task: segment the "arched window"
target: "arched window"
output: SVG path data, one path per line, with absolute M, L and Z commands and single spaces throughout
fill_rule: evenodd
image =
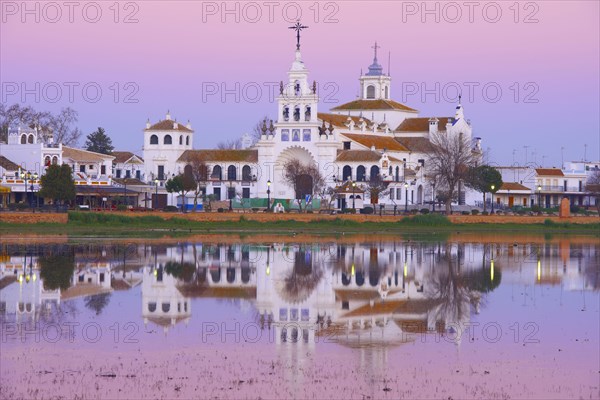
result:
M 366 169 L 364 166 L 360 165 L 357 167 L 356 176 L 356 180 L 359 181 L 365 181 Z
M 46 156 L 44 160 L 44 165 L 47 166 L 51 165 L 51 160 L 50 156 Z
M 28 142 L 29 144 L 33 144 L 34 142 L 34 135 L 32 134 L 31 133 L 28 137 Z
M 52 163 L 53 165 L 57 165 L 58 163 L 58 158 L 59 157 L 55 156 L 52 159 Z
M 242 267 L 241 272 L 241 279 L 243 283 L 247 283 L 250 281 L 250 277 L 251 271 L 249 267 Z
M 193 171 L 192 166 L 188 164 L 184 168 L 184 176 L 189 179 L 192 179 L 193 181 Z
M 399 182 L 400 178 L 399 180 L 399 166 L 396 166 L 395 175 L 395 181 L 398 182 Z
M 361 286 L 364 284 L 365 280 L 364 273 L 361 271 L 357 271 L 355 275 L 355 281 L 357 286 Z
M 150 144 L 153 145 L 157 145 L 158 143 L 158 136 L 156 135 L 152 135 L 150 138 Z
M 170 310 L 170 303 L 162 303 L 161 308 L 164 313 L 168 313 Z
M 351 276 L 345 273 L 342 273 L 342 283 L 344 286 L 348 286 L 351 282 Z
M 213 170 L 211 176 L 212 179 L 221 180 L 222 180 L 222 170 L 221 166 L 217 165 L 213 167 Z
M 230 165 L 228 168 L 227 173 L 227 178 L 229 181 L 233 181 L 237 179 L 237 173 L 236 168 L 234 165 Z
M 351 180 L 352 176 L 352 168 L 348 165 L 347 165 L 343 167 L 342 180 L 347 181 L 347 180 Z
M 190 141 L 190 137 L 189 134 L 186 138 L 186 145 L 188 145 L 189 147 Z
M 220 282 L 221 274 L 221 269 L 219 268 L 214 268 L 216 269 L 211 269 L 210 272 L 211 278 L 213 283 L 218 283 Z
M 179 145 L 183 145 L 183 137 L 184 136 L 180 135 L 179 140 Z
M 164 139 L 163 144 L 167 145 L 171 145 L 172 143 L 172 137 L 169 135 L 165 135 Z
M 283 120 L 285 121 L 289 121 L 289 106 L 286 105 L 283 109 Z
M 380 272 L 378 267 L 376 266 L 371 266 L 369 270 L 369 282 L 372 287 L 374 287 L 378 285 L 380 278 Z
M 27 142 L 27 135 L 23 134 L 22 136 L 21 134 L 21 144 L 26 144 Z
M 294 84 L 294 90 L 295 96 L 299 96 L 301 94 L 300 85 L 299 81 L 297 79 Z
M 379 175 L 380 171 L 378 166 L 375 165 L 371 167 L 370 172 L 370 180 L 376 180 Z
M 152 313 L 155 312 L 157 307 L 157 303 L 155 302 L 149 302 L 148 305 L 148 311 Z
M 389 169 L 389 175 L 392 176 L 393 172 L 392 166 L 390 164 Z
M 226 271 L 226 279 L 228 283 L 232 283 L 235 282 L 236 272 L 235 268 L 227 268 Z
M 385 94 L 384 92 L 385 99 L 389 99 L 389 87 L 387 86 L 385 86 Z
M 250 166 L 246 165 L 242 167 L 242 180 L 247 182 L 250 181 L 251 181 L 251 170 Z
M 297 105 L 294 109 L 294 121 L 300 121 L 300 107 L 298 106 Z
M 367 88 L 366 93 L 366 98 L 369 99 L 375 99 L 375 86 L 371 85 L 370 84 Z

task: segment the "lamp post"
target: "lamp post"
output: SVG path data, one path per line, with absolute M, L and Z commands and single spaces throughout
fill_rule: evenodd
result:
M 405 189 L 405 213 L 409 212 L 408 211 L 408 184 L 406 181 L 404 185 Z
M 538 206 L 540 209 L 541 211 L 541 189 L 542 189 L 541 185 L 539 185 L 537 186 L 538 194 Z
M 153 205 L 155 209 L 158 209 L 158 190 L 159 180 L 157 179 L 154 180 L 155 186 L 155 198 L 153 202 Z
M 228 193 L 229 201 L 229 212 L 232 212 L 233 210 L 233 202 L 232 204 L 233 198 L 232 194 L 233 190 L 233 181 L 230 177 L 229 182 L 229 189 Z
M 271 182 L 269 179 L 267 182 L 267 193 L 268 197 L 267 210 L 269 213 L 271 210 L 271 204 L 270 195 L 271 191 L 270 190 Z
M 355 204 L 356 194 L 356 182 L 352 182 L 353 202 L 353 208 L 355 214 L 356 212 Z
M 21 172 L 20 177 L 24 180 L 25 192 L 25 199 L 29 204 L 30 208 L 32 208 L 32 203 L 28 195 L 28 178 L 30 181 L 31 177 L 31 173 L 29 172 Z
M 34 172 L 33 176 L 33 180 L 36 181 L 38 180 L 38 173 L 36 172 Z M 39 208 L 39 198 L 37 194 L 36 195 L 36 208 Z M 34 191 L 33 182 L 32 182 L 31 186 L 32 196 L 33 196 Z
M 495 185 L 491 185 L 491 195 L 492 193 L 491 200 L 491 214 L 495 213 L 494 212 L 494 193 Z

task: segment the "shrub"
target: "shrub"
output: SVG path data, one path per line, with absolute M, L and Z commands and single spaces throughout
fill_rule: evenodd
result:
M 313 210 L 307 210 L 306 213 L 309 214 L 313 214 L 314 213 Z
M 429 214 L 430 210 L 428 208 L 424 208 L 420 210 L 420 213 L 423 214 Z
M 473 215 L 477 215 L 479 214 L 479 210 L 477 209 L 473 209 L 472 211 L 471 209 L 471 214 Z
M 541 207 L 538 205 L 533 205 L 531 208 L 532 213 L 533 212 L 538 213 L 541 211 Z
M 163 208 L 164 213 L 165 212 L 177 212 L 179 211 L 177 207 L 175 206 L 170 205 Z
M 219 213 L 223 213 L 224 211 L 224 209 L 220 207 L 220 208 L 217 209 L 218 214 Z
M 461 214 L 464 215 L 469 215 L 471 214 L 467 211 L 462 211 Z
M 24 210 L 30 207 L 29 206 L 29 205 L 25 203 L 9 203 L 8 206 L 9 210 Z
M 442 226 L 453 225 L 450 221 L 446 216 L 434 213 L 430 214 L 416 215 L 412 217 L 404 218 L 397 222 L 404 225 L 410 225 L 433 226 Z
M 570 205 L 570 212 L 573 213 L 579 213 L 581 211 L 581 207 L 580 207 L 577 205 Z
M 490 214 L 486 211 L 484 211 L 483 210 L 482 215 L 486 216 Z
M 245 222 L 248 220 L 244 217 L 246 216 L 241 215 L 243 216 L 240 216 L 239 221 L 240 222 Z
M 516 211 L 516 214 L 521 215 L 525 215 L 526 213 L 526 211 L 522 209 L 520 209 Z
M 119 204 L 118 206 L 117 204 L 117 208 L 116 206 L 117 211 L 127 211 L 127 206 L 123 204 Z
M 369 215 L 374 213 L 374 209 L 370 207 L 366 207 L 360 210 L 361 215 L 362 214 L 364 214 Z

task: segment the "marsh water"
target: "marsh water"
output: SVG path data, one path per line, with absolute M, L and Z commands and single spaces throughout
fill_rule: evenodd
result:
M 395 238 L 391 236 L 308 237 L 294 236 L 202 236 L 158 239 L 24 238 L 3 239 L 0 258 L 0 315 L 2 326 L 0 388 L 5 398 L 489 398 L 600 398 L 600 304 L 600 242 L 595 237 L 501 236 L 478 234 Z

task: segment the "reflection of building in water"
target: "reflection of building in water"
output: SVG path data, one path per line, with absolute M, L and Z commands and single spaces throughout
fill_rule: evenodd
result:
M 60 289 L 54 290 L 45 290 L 38 268 L 37 257 L 20 256 L 12 257 L 3 255 L 0 264 L 0 315 L 4 322 L 16 322 L 37 321 L 42 313 L 50 313 L 60 302 Z
M 187 324 L 191 316 L 191 310 L 189 298 L 183 296 L 177 288 L 178 279 L 172 275 L 165 272 L 165 266 L 161 264 L 156 267 L 146 267 L 143 269 L 142 290 L 142 316 L 144 320 L 144 324 L 147 325 L 149 321 L 159 326 L 162 326 L 165 334 L 169 328 L 182 321 Z

